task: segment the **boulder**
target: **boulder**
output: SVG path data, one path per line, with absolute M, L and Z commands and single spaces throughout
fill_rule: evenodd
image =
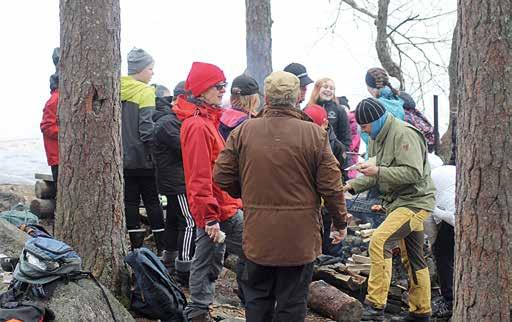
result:
M 55 321 L 113 321 L 112 315 L 107 303 L 98 285 L 88 278 L 77 281 L 66 283 L 62 281 L 55 282 L 56 286 L 47 301 L 47 307 L 53 311 L 56 317 Z M 4 221 L 0 220 L 0 254 L 4 254 L 8 256 L 19 256 L 23 248 L 25 241 L 30 237 L 12 225 Z M 117 321 L 135 321 L 126 309 L 108 290 L 104 288 L 111 305 Z
M 25 203 L 25 199 L 21 196 L 14 192 L 10 191 L 0 191 L 0 212 L 3 211 L 9 210 L 15 206 L 20 203 Z

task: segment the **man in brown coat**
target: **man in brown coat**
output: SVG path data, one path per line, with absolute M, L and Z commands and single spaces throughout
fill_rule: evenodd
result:
M 242 198 L 244 205 L 244 217 L 243 250 L 247 259 L 242 276 L 247 321 L 305 321 L 308 287 L 312 279 L 314 259 L 321 254 L 322 236 L 322 222 L 320 212 L 320 197 L 324 198 L 325 204 L 333 218 L 333 243 L 339 243 L 346 235 L 346 211 L 339 165 L 330 148 L 327 133 L 316 124 L 306 121 L 303 113 L 295 108 L 299 94 L 299 79 L 291 73 L 279 71 L 271 74 L 265 80 L 265 107 L 261 118 L 248 120 L 232 132 L 214 167 L 214 181 L 234 198 Z

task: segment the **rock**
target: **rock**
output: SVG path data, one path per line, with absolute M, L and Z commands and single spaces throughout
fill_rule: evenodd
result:
M 3 211 L 9 210 L 15 206 L 20 203 L 25 203 L 25 202 L 24 198 L 11 191 L 1 191 L 0 194 L 0 212 Z
M 100 287 L 90 279 L 84 279 L 66 284 L 59 281 L 60 282 L 47 303 L 47 307 L 53 311 L 55 315 L 55 321 L 113 321 L 112 314 L 104 297 L 101 292 Z M 130 314 L 117 300 L 109 291 L 105 289 L 117 321 L 135 321 Z
M 0 254 L 3 254 L 9 257 L 18 257 L 23 249 L 25 241 L 30 237 L 15 226 L 3 220 L 0 220 Z
M 89 278 L 67 283 L 63 281 L 56 282 L 56 287 L 47 301 L 48 308 L 52 310 L 56 317 L 55 322 L 74 321 L 113 321 L 112 316 L 106 301 L 101 292 L 100 288 Z M 23 248 L 25 241 L 30 237 L 14 226 L 0 219 L 0 253 L 10 256 L 19 256 Z M 116 316 L 117 321 L 135 321 L 130 314 L 109 291 L 105 289 L 107 295 Z

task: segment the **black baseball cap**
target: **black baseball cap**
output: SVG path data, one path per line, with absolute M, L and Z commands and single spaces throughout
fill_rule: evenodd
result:
M 287 72 L 291 73 L 298 77 L 300 81 L 300 87 L 303 87 L 308 85 L 309 84 L 313 83 L 313 80 L 308 76 L 307 71 L 304 65 L 297 63 L 291 63 L 284 68 L 284 71 Z
M 244 96 L 252 95 L 258 93 L 259 93 L 259 87 L 257 81 L 253 78 L 247 75 L 243 74 L 238 76 L 233 80 L 231 88 L 231 94 L 239 95 Z

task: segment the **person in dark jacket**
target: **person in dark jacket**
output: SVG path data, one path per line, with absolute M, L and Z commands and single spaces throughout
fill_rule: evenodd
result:
M 157 178 L 159 193 L 165 195 L 167 199 L 165 235 L 166 239 L 166 249 L 163 256 L 163 263 L 172 271 L 176 271 L 177 278 L 180 283 L 187 286 L 191 263 L 195 248 L 195 223 L 190 211 L 186 194 L 185 182 L 180 140 L 180 132 L 182 123 L 171 109 L 174 98 L 184 93 L 183 84 L 179 83 L 174 90 L 174 95 L 170 97 L 169 92 L 161 91 L 156 93 L 165 96 L 156 98 L 155 129 L 155 155 L 157 167 Z
M 59 154 L 58 143 L 58 121 L 57 112 L 59 93 L 59 79 L 58 74 L 59 66 L 58 64 L 60 56 L 60 49 L 58 47 L 53 50 L 52 59 L 56 69 L 55 73 L 50 76 L 50 97 L 44 106 L 42 119 L 40 125 L 40 129 L 43 135 L 44 145 L 48 164 L 51 168 L 52 176 L 56 187 L 57 187 L 58 175 Z
M 332 79 L 326 78 L 322 78 L 315 82 L 315 85 L 309 100 L 308 105 L 318 104 L 326 110 L 328 117 L 330 127 L 332 127 L 335 134 L 338 139 L 342 144 L 343 148 L 343 153 L 350 150 L 350 146 L 352 142 L 352 138 L 350 125 L 347 113 L 338 103 L 335 93 L 335 85 Z M 343 158 L 342 168 L 346 168 L 348 165 L 346 155 Z M 344 178 L 347 179 L 346 171 L 343 170 Z
M 121 77 L 122 129 L 124 186 L 125 216 L 132 249 L 141 247 L 144 241 L 145 229 L 141 228 L 139 210 L 141 196 L 147 212 L 150 224 L 157 248 L 158 256 L 163 251 L 164 245 L 163 237 L 164 229 L 163 213 L 158 195 L 152 150 L 154 126 L 152 116 L 155 109 L 155 89 L 148 85 L 152 77 L 154 62 L 152 57 L 143 50 L 135 48 L 128 53 L 128 76 Z
M 226 140 L 232 130 L 248 119 L 255 116 L 260 105 L 259 93 L 259 87 L 257 81 L 253 78 L 247 75 L 242 74 L 233 80 L 230 99 L 231 107 L 224 110 L 220 119 L 219 131 L 225 140 Z

